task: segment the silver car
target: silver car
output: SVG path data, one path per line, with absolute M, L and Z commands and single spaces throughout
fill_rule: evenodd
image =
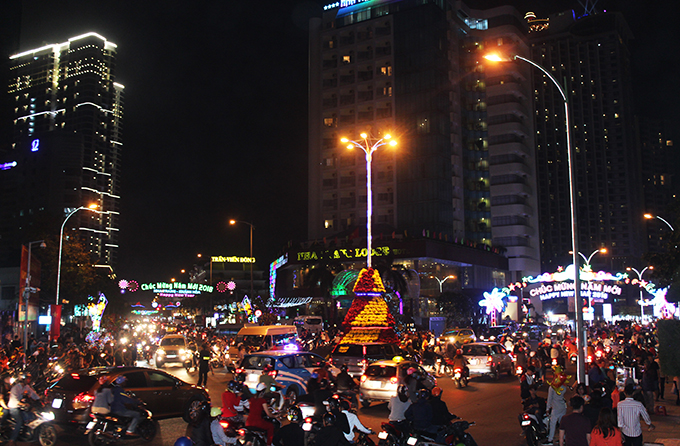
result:
M 437 383 L 436 378 L 431 375 L 415 362 L 409 361 L 380 360 L 369 365 L 361 376 L 360 381 L 360 394 L 359 398 L 363 407 L 368 407 L 372 401 L 389 401 L 391 397 L 396 395 L 399 384 L 404 382 L 409 368 L 413 367 L 424 377 L 423 384 L 429 389 L 435 387 Z
M 462 345 L 462 350 L 463 356 L 467 359 L 470 375 L 489 375 L 497 379 L 499 378 L 501 373 L 505 372 L 512 376 L 513 370 L 513 363 L 512 358 L 507 350 L 500 344 L 493 342 L 479 342 Z

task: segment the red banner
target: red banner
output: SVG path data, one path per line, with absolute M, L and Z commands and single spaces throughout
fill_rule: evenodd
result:
M 60 334 L 61 318 L 62 305 L 50 305 L 51 313 L 51 318 L 52 316 L 50 331 L 50 340 L 55 341 L 59 338 Z

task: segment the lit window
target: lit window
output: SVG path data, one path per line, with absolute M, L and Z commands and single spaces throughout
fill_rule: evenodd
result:
M 332 229 L 333 227 L 333 220 L 324 220 L 324 227 L 327 229 Z

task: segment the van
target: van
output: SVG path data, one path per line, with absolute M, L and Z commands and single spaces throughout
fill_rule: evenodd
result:
M 295 318 L 293 323 L 297 327 L 299 332 L 306 330 L 310 332 L 315 334 L 319 334 L 324 328 L 323 324 L 323 320 L 321 316 L 306 315 L 308 316 L 299 316 Z
M 297 327 L 288 325 L 268 325 L 264 326 L 246 326 L 240 329 L 236 336 L 233 344 L 229 349 L 229 354 L 230 358 L 238 358 L 238 345 L 243 344 L 252 349 L 259 350 L 282 350 L 286 344 L 289 344 L 297 339 Z

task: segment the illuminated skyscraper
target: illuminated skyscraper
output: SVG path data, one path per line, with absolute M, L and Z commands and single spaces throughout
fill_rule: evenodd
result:
M 30 227 L 45 222 L 58 230 L 65 216 L 74 209 L 94 203 L 99 204 L 99 213 L 82 211 L 69 219 L 67 228 L 79 231 L 97 264 L 115 266 L 117 260 L 120 189 L 120 156 L 122 145 L 123 86 L 115 82 L 116 45 L 94 32 L 70 38 L 67 42 L 46 45 L 10 56 L 9 92 L 12 102 L 13 135 L 9 153 L 4 154 L 2 162 L 8 164 L 0 179 L 2 204 L 0 230 L 4 260 L 23 242 Z

